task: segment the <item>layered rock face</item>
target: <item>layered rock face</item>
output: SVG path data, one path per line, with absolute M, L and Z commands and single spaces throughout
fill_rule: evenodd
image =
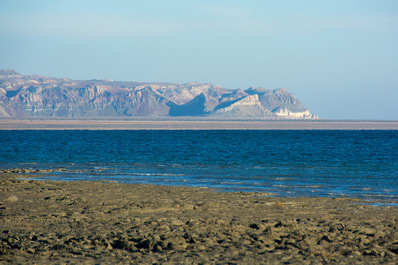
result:
M 172 117 L 179 116 L 245 118 L 255 118 L 278 119 L 282 118 L 295 119 L 317 119 L 315 115 L 311 114 L 294 95 L 283 89 L 270 90 L 262 88 L 250 88 L 246 90 L 233 90 L 227 89 L 207 83 L 189 83 L 185 84 L 167 83 L 145 83 L 112 81 L 108 79 L 80 81 L 62 78 L 54 78 L 31 75 L 22 75 L 12 70 L 0 70 L 0 117 L 148 117 Z

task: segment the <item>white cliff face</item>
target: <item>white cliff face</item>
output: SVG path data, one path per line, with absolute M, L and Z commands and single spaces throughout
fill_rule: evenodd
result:
M 52 78 L 40 76 L 27 76 L 21 75 L 11 70 L 0 70 L 0 117 L 124 117 L 128 116 L 155 117 L 180 116 L 216 116 L 237 118 L 241 117 L 250 118 L 284 118 L 313 119 L 317 117 L 312 114 L 290 93 L 284 89 L 271 90 L 260 88 L 250 88 L 246 90 L 233 90 L 227 89 L 207 83 L 190 83 L 186 84 L 166 83 L 150 83 L 122 82 L 110 80 L 96 80 L 80 81 L 61 78 Z
M 256 93 L 255 95 L 251 95 L 247 96 L 236 102 L 232 104 L 228 107 L 221 109 L 224 111 L 228 111 L 241 106 L 261 106 L 261 104 L 258 99 L 258 95 Z
M 249 95 L 235 101 L 232 101 L 231 105 L 226 104 L 224 105 L 220 105 L 215 112 L 215 115 L 219 116 L 236 117 L 270 117 L 275 116 L 271 112 L 263 107 L 260 102 L 257 94 Z
M 311 114 L 309 110 L 306 110 L 302 112 L 293 112 L 286 108 L 279 108 L 278 110 L 273 112 L 273 113 L 279 117 L 289 118 L 298 119 L 318 119 L 318 117 L 312 114 Z

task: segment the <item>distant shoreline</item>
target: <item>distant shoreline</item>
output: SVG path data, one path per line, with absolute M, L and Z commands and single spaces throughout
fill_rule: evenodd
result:
M 117 119 L 44 119 L 37 118 L 33 119 L 3 119 L 0 119 L 0 130 L 398 130 L 398 121 L 383 121 L 371 120 L 367 121 L 349 120 L 246 120 L 228 120 L 184 119 Z

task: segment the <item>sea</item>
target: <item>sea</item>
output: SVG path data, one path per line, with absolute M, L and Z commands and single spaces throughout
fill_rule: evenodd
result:
M 372 200 L 398 200 L 398 130 L 223 130 L 34 130 L 0 130 L 0 169 L 49 170 L 45 172 L 35 172 L 27 173 L 22 177 L 62 181 L 108 181 L 124 183 L 139 183 L 161 185 L 206 187 L 225 192 L 249 192 L 270 193 L 274 196 L 287 197 L 336 197 L 340 196 L 357 197 Z

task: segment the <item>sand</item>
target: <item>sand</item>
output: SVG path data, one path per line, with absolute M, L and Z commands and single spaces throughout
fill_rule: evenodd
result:
M 109 182 L 65 182 L 30 180 L 21 180 L 19 174 L 1 173 L 0 178 L 0 264 L 231 264 L 398 264 L 398 207 L 382 207 L 363 204 L 360 199 L 350 198 L 279 198 L 257 193 L 228 193 L 216 192 L 207 188 L 175 187 L 113 183 Z
M 140 120 L 128 119 L 124 120 L 120 119 L 85 119 L 81 120 L 77 119 L 0 119 L 0 130 L 398 130 L 398 121 L 370 121 L 330 120 L 239 120 L 209 120 L 211 119 L 183 120 L 172 119 L 166 120 Z

